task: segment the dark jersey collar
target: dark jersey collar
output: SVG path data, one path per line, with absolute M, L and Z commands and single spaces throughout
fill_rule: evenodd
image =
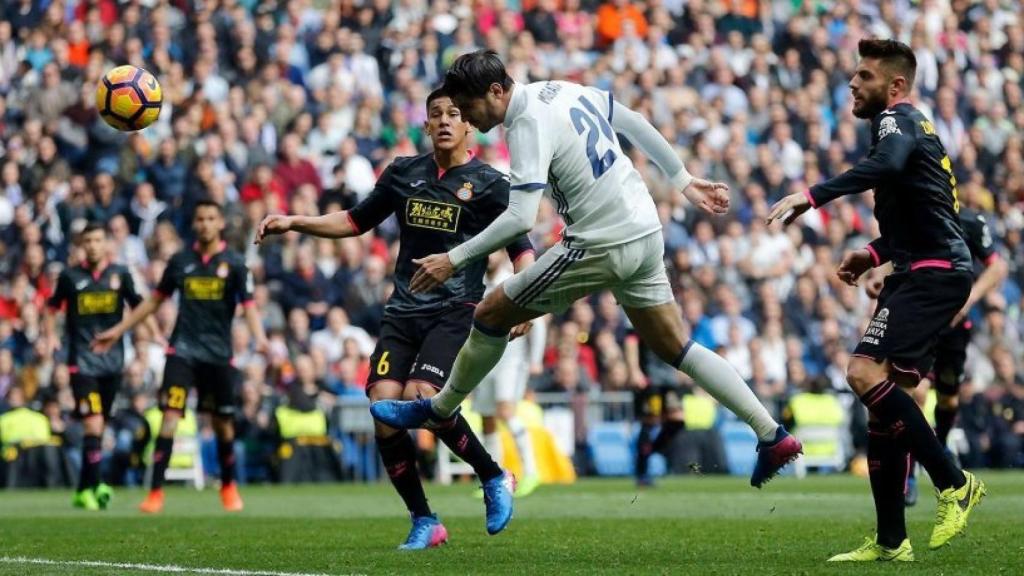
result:
M 93 281 L 98 281 L 110 264 L 108 260 L 105 258 L 99 262 L 95 268 L 90 267 L 87 261 L 82 261 L 81 268 L 92 276 Z
M 476 156 L 472 150 L 468 150 L 468 160 L 466 163 L 451 167 L 447 170 L 441 168 L 437 163 L 433 153 L 429 154 L 430 162 L 432 162 L 436 170 L 437 178 L 440 181 L 447 173 L 456 171 L 461 168 L 471 166 L 477 162 Z
M 198 241 L 194 242 L 192 246 L 192 249 L 195 254 L 202 262 L 205 267 L 212 259 L 226 250 L 226 241 L 220 240 L 218 244 L 217 251 L 210 255 L 206 255 L 200 252 L 200 246 Z

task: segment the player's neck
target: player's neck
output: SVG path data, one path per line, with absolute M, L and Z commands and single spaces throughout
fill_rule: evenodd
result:
M 891 97 L 890 97 L 887 103 L 886 109 L 891 109 L 899 104 L 907 103 L 907 104 L 911 103 L 910 97 L 907 95 L 896 95 Z
M 442 173 L 451 169 L 451 168 L 463 165 L 467 163 L 471 160 L 473 155 L 467 148 L 460 147 L 452 150 L 447 150 L 435 149 L 434 154 L 435 162 Z
M 223 250 L 224 246 L 224 241 L 220 239 L 216 239 L 207 243 L 198 240 L 195 244 L 195 250 L 200 254 L 207 257 L 212 256 Z

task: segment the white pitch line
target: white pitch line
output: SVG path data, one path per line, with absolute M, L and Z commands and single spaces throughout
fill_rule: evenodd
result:
M 21 564 L 75 567 L 110 568 L 116 569 L 171 573 L 197 574 L 223 576 L 333 576 L 325 573 L 312 573 L 230 569 L 222 569 L 153 564 L 127 563 L 96 561 L 54 560 L 41 558 L 13 557 L 4 556 L 0 558 L 0 563 L 11 564 Z

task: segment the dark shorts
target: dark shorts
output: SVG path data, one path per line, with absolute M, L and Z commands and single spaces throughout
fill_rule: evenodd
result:
M 634 392 L 634 411 L 636 420 L 644 420 L 660 418 L 682 409 L 681 393 L 677 386 L 668 386 L 650 385 Z
M 162 386 L 160 393 L 160 409 L 165 410 L 173 410 L 184 411 L 187 405 L 188 392 L 194 385 L 197 391 L 199 400 L 198 411 L 227 416 L 234 415 L 236 404 L 236 392 L 241 373 L 228 363 L 209 363 L 190 360 L 171 354 L 166 361 Z
M 121 374 L 99 376 L 95 376 L 73 373 L 70 377 L 70 382 L 76 406 L 75 415 L 80 418 L 84 418 L 96 415 L 102 415 L 105 419 L 109 419 L 111 408 L 117 393 L 120 389 L 122 381 Z
M 940 337 L 935 349 L 935 359 L 931 377 L 935 389 L 937 393 L 949 396 L 957 395 L 961 384 L 964 378 L 967 349 L 971 336 L 970 328 L 964 323 L 956 327 L 947 329 Z
M 457 305 L 437 314 L 426 316 L 402 317 L 387 314 L 383 321 L 379 340 L 370 360 L 370 375 L 367 382 L 367 394 L 377 382 L 389 380 L 404 384 L 411 379 L 424 381 L 439 389 L 444 386 L 459 351 L 471 331 L 474 308 L 468 305 Z
M 935 349 L 940 337 L 967 300 L 973 283 L 972 275 L 966 271 L 924 269 L 910 272 L 893 274 L 887 277 L 874 315 L 862 339 L 854 351 L 854 355 L 871 358 L 877 361 L 888 360 L 896 370 L 920 379 L 930 371 L 935 357 Z

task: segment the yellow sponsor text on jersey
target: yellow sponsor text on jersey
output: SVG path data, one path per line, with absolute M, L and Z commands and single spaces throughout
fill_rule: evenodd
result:
M 77 300 L 78 315 L 108 314 L 116 312 L 118 301 L 117 293 L 113 291 L 101 291 L 99 292 L 87 292 L 79 294 Z
M 202 300 L 206 301 L 223 299 L 225 287 L 225 280 L 217 277 L 187 277 L 184 281 L 184 295 L 186 299 L 193 300 Z
M 456 232 L 461 210 L 460 206 L 434 201 L 411 198 L 407 201 L 406 216 L 407 225 L 449 232 Z
M 936 135 L 935 128 L 931 121 L 927 120 L 922 120 L 920 124 L 923 130 L 926 135 Z

